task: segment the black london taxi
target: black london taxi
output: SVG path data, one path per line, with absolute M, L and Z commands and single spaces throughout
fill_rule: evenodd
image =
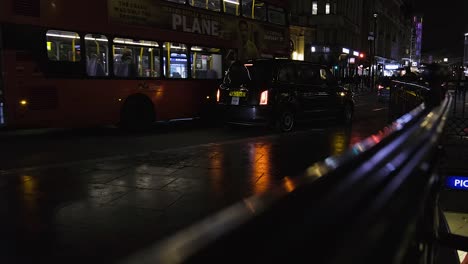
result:
M 390 98 L 390 92 L 392 84 L 392 81 L 390 77 L 382 77 L 377 80 L 377 85 L 378 93 L 377 91 L 378 98 L 378 102 L 388 102 Z
M 282 59 L 257 59 L 244 62 L 237 61 L 233 63 L 228 70 L 222 83 L 217 92 L 216 99 L 223 121 L 229 123 L 245 125 L 271 125 L 284 132 L 290 131 L 294 128 L 296 121 L 309 120 L 337 119 L 346 124 L 351 124 L 354 108 L 354 103 L 351 92 L 346 90 L 338 84 L 337 80 L 327 67 L 307 62 Z

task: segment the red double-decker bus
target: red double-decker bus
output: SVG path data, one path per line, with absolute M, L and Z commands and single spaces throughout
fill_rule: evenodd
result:
M 105 1 L 85 0 L 74 2 L 66 0 L 1 0 L 0 8 L 0 126 L 17 127 L 71 127 L 118 124 L 131 128 L 142 128 L 155 121 L 197 117 L 216 99 L 216 88 L 226 69 L 233 60 L 260 57 L 289 57 L 289 35 L 283 1 L 231 0 L 109 0 Z

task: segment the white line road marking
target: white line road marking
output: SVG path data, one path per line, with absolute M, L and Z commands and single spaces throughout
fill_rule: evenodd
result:
M 388 108 L 385 107 L 383 108 L 378 108 L 371 110 L 374 112 L 384 110 Z

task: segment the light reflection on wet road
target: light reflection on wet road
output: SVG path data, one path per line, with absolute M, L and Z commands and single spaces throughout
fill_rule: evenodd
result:
M 196 221 L 213 212 L 253 194 L 260 194 L 276 186 L 289 190 L 293 190 L 293 179 L 314 162 L 329 156 L 342 154 L 348 147 L 383 127 L 386 116 L 385 111 L 371 111 L 380 107 L 370 98 L 368 103 L 357 111 L 354 126 L 350 128 L 328 125 L 324 127 L 303 127 L 297 132 L 286 134 L 228 131 L 223 133 L 245 133 L 241 136 L 233 136 L 219 142 L 176 148 L 155 150 L 141 154 L 130 153 L 124 157 L 103 160 L 62 164 L 31 169 L 12 169 L 4 171 L 0 176 L 1 199 L 2 217 L 6 223 L 1 256 L 7 256 L 7 263 L 48 261 L 52 263 L 110 262 L 123 257 Z

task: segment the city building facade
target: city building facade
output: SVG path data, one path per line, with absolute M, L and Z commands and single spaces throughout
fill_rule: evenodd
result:
M 422 28 L 421 23 L 418 31 L 412 27 L 417 23 L 413 23 L 412 8 L 413 4 L 411 0 L 404 1 L 400 0 L 382 1 L 384 0 L 365 0 L 364 7 L 364 15 L 363 20 L 368 23 L 362 23 L 365 29 L 362 31 L 368 32 L 368 36 L 363 36 L 362 41 L 363 44 L 369 52 L 372 66 L 369 70 L 369 74 L 375 76 L 390 76 L 396 74 L 395 71 L 405 66 L 411 66 L 411 58 L 412 46 L 418 46 L 418 55 L 420 59 Z M 412 41 L 412 31 L 419 33 L 418 37 L 414 37 L 414 41 Z
M 464 35 L 464 54 L 463 58 L 464 76 L 467 77 L 468 77 L 468 25 L 466 28 L 466 33 Z
M 468 66 L 468 32 L 467 32 L 463 35 L 465 35 L 464 48 L 464 58 L 463 62 L 464 66 Z
M 379 0 L 290 0 L 290 21 L 291 49 L 293 59 L 305 60 L 327 65 L 334 70 L 335 75 L 342 77 L 357 75 L 391 75 L 393 70 L 405 65 L 405 60 L 410 60 L 411 43 L 411 0 L 393 0 L 389 1 Z M 419 37 L 419 54 L 420 54 L 421 41 Z
M 361 48 L 363 4 L 364 0 L 290 0 L 290 7 L 291 16 L 290 23 L 290 31 L 293 48 L 293 59 L 305 60 L 327 65 L 331 67 L 335 74 L 341 76 L 353 75 L 355 71 L 360 59 L 366 55 Z

